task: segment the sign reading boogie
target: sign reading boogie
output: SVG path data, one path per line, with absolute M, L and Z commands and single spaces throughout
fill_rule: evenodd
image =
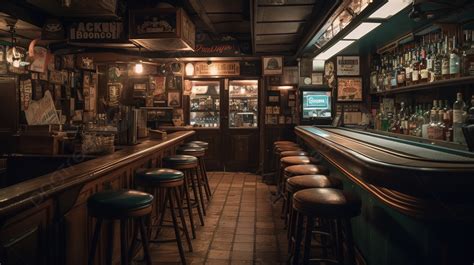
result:
M 96 41 L 98 40 L 103 41 L 107 41 L 120 40 L 124 39 L 123 32 L 123 22 L 79 22 L 77 23 L 73 23 L 69 28 L 69 40 L 74 41 Z

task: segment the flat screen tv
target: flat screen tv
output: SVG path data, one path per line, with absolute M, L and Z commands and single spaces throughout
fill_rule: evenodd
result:
M 327 119 L 332 119 L 332 110 L 331 91 L 322 91 L 306 90 L 302 90 L 302 120 Z

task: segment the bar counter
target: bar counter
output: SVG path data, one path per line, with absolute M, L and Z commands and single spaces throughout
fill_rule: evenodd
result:
M 145 140 L 136 145 L 126 147 L 109 155 L 103 156 L 70 166 L 66 164 L 51 173 L 38 177 L 4 188 L 0 190 L 0 239 L 3 248 L 2 257 L 7 264 L 17 264 L 21 260 L 23 264 L 86 264 L 88 242 L 92 235 L 92 219 L 88 218 L 86 203 L 88 197 L 94 193 L 102 190 L 111 189 L 129 188 L 133 187 L 133 176 L 136 169 L 143 167 L 152 167 L 161 166 L 161 157 L 174 153 L 178 146 L 193 135 L 195 131 L 180 131 L 169 134 L 165 140 Z M 104 259 L 103 253 L 99 253 L 98 259 Z M 80 161 L 81 156 L 71 157 Z
M 344 184 L 344 189 L 357 193 L 362 199 L 362 215 L 353 220 L 353 228 L 355 239 L 359 248 L 359 256 L 366 260 L 368 264 L 463 264 L 468 261 L 472 262 L 473 255 L 468 249 L 474 245 L 473 237 L 474 203 L 472 199 L 472 191 L 474 187 L 474 156 L 470 153 L 427 144 L 414 142 L 354 129 L 326 127 L 298 126 L 295 130 L 297 136 L 307 147 L 320 155 L 324 164 L 331 168 L 331 176 L 341 179 Z

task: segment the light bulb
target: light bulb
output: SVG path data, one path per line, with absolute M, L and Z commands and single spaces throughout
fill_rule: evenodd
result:
M 140 74 L 143 72 L 143 64 L 140 62 L 139 62 L 135 64 L 134 69 L 135 73 Z

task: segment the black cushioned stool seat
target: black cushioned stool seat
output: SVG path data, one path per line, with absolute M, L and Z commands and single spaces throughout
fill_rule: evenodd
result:
M 115 190 L 98 192 L 90 196 L 87 201 L 88 213 L 97 219 L 88 258 L 88 264 L 92 265 L 94 261 L 98 240 L 101 233 L 102 223 L 104 219 L 111 220 L 110 225 L 112 230 L 116 221 L 120 221 L 120 227 L 121 259 L 121 264 L 128 265 L 130 261 L 128 257 L 127 230 L 127 220 L 136 221 L 137 227 L 140 231 L 146 264 L 151 265 L 151 258 L 149 252 L 147 235 L 144 223 L 144 218 L 152 212 L 153 195 L 135 190 Z M 108 243 L 106 252 L 107 254 L 106 259 L 111 265 L 112 259 L 113 245 Z
M 344 261 L 345 258 L 343 245 L 347 246 L 347 250 L 348 264 L 355 264 L 354 245 L 350 223 L 350 218 L 360 215 L 361 205 L 361 201 L 357 196 L 352 193 L 330 188 L 311 188 L 298 191 L 293 195 L 293 209 L 296 213 L 296 224 L 291 253 L 293 265 L 299 264 L 299 257 L 301 245 L 303 238 L 303 230 L 305 234 L 304 241 L 303 264 L 309 264 L 310 260 L 327 262 L 339 264 L 346 264 Z M 327 233 L 330 237 L 334 238 L 332 246 L 335 250 L 336 255 L 333 260 L 327 257 L 327 252 L 323 253 L 322 257 L 314 258 L 310 258 L 311 243 L 315 230 L 315 222 L 329 224 L 329 228 Z

